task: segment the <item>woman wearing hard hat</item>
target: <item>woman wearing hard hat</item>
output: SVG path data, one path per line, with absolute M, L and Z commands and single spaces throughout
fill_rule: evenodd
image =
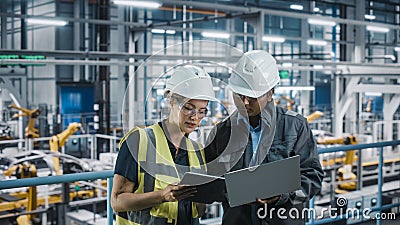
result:
M 136 128 L 131 131 L 122 139 L 114 173 L 114 182 L 111 197 L 111 204 L 116 214 L 117 224 L 153 224 L 162 225 L 167 224 L 182 225 L 199 224 L 199 215 L 205 210 L 205 205 L 191 202 L 185 199 L 195 194 L 196 189 L 188 186 L 177 185 L 185 172 L 206 173 L 204 152 L 202 146 L 196 142 L 189 139 L 188 135 L 198 126 L 207 113 L 207 105 L 209 101 L 216 101 L 210 76 L 202 69 L 196 66 L 187 65 L 176 68 L 167 82 L 164 96 L 169 98 L 170 108 L 168 118 L 145 129 Z

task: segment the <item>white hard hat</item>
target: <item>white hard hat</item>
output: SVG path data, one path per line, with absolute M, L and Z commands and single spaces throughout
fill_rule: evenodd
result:
M 176 68 L 172 74 L 170 79 L 167 81 L 165 93 L 175 93 L 187 98 L 192 99 L 206 100 L 213 101 L 217 101 L 214 93 L 212 81 L 210 75 L 206 71 L 199 67 L 191 65 L 186 65 Z
M 229 85 L 235 93 L 254 98 L 257 98 L 268 92 L 270 90 L 277 85 L 280 80 L 279 73 L 277 68 L 276 61 L 268 52 L 261 50 L 254 50 L 245 53 L 239 60 L 236 65 L 232 74 L 229 79 Z

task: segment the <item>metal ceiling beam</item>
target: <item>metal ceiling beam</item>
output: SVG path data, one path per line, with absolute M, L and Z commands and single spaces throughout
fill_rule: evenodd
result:
M 381 67 L 393 68 L 395 69 L 396 68 L 400 69 L 399 66 L 399 64 L 388 64 L 368 63 L 356 63 L 345 61 L 347 62 L 342 61 L 338 61 L 336 62 L 332 61 L 314 60 L 288 60 L 282 59 L 284 60 L 277 60 L 279 63 L 288 62 L 296 63 L 301 64 L 316 64 L 326 66 L 328 65 L 333 66 L 347 66 L 345 65 L 354 66 L 372 67 L 375 68 L 383 66 Z M 342 69 L 347 69 L 351 67 L 345 67 Z
M 164 5 L 169 5 L 173 6 L 176 5 L 180 6 L 184 5 L 204 9 L 210 9 L 225 12 L 241 12 L 246 14 L 257 13 L 261 11 L 267 15 L 273 15 L 277 16 L 294 18 L 303 19 L 313 18 L 314 19 L 320 19 L 332 21 L 344 24 L 357 25 L 368 26 L 366 25 L 385 27 L 395 30 L 400 30 L 400 26 L 382 23 L 373 22 L 358 20 L 349 19 L 335 18 L 329 16 L 325 16 L 302 13 L 299 13 L 281 10 L 260 8 L 261 7 L 233 6 L 207 2 L 189 1 L 165 0 L 160 0 L 158 1 Z M 2 16 L 20 18 L 27 18 L 56 19 L 65 20 L 71 22 L 91 23 L 95 24 L 112 25 L 123 25 L 135 27 L 146 27 L 147 25 L 143 23 L 108 20 L 82 19 L 78 18 L 56 17 L 23 15 L 19 14 L 9 13 L 0 13 L 0 17 Z
M 382 84 L 358 84 L 357 86 L 356 84 L 353 90 L 355 92 L 370 92 L 387 93 L 391 93 L 400 94 L 400 85 Z
M 161 23 L 151 24 L 143 26 L 143 28 L 153 28 L 160 27 L 164 28 L 165 26 L 178 25 L 189 23 L 193 23 L 200 22 L 218 20 L 223 19 L 242 18 L 242 19 L 247 18 L 257 17 L 259 14 L 258 12 L 246 13 L 243 12 L 241 13 L 228 14 L 221 16 L 206 16 L 192 19 L 188 20 L 177 20 L 165 22 L 166 23 Z M 140 27 L 137 29 L 140 30 Z
M 157 59 L 178 60 L 182 59 L 195 60 L 214 60 L 220 62 L 233 62 L 238 58 L 233 58 L 229 56 L 221 57 L 213 57 L 172 55 L 155 55 L 139 53 L 113 52 L 83 51 L 56 50 L 52 51 L 36 50 L 6 50 L 2 49 L 2 54 L 25 55 L 42 55 L 48 57 L 73 58 L 79 58 L 96 59 L 100 58 L 121 59 L 128 59 L 133 58 L 137 60 L 152 59 Z M 338 66 L 338 69 L 344 71 L 344 74 L 371 74 L 371 67 L 374 68 L 382 67 L 381 71 L 387 74 L 400 74 L 399 64 L 356 63 L 340 61 L 336 62 L 332 61 L 317 60 L 287 59 L 277 59 L 277 63 L 289 63 L 305 65 L 314 65 L 316 64 L 326 66 Z M 22 60 L 2 60 L 1 62 L 5 63 L 9 62 L 24 63 L 27 61 Z M 78 60 L 69 60 L 68 63 L 75 62 L 81 62 Z M 87 65 L 89 65 L 91 61 L 81 60 L 83 62 L 88 62 Z M 57 60 L 48 61 L 50 63 L 56 63 Z M 46 61 L 38 61 L 39 64 Z M 58 60 L 61 64 L 63 60 Z M 347 66 L 353 66 L 351 67 L 345 67 Z M 389 68 L 386 70 L 383 68 Z M 32 61 L 28 61 L 33 63 Z
M 167 30 L 173 30 L 183 32 L 189 32 L 200 33 L 206 31 L 211 32 L 220 31 L 224 31 L 222 30 L 209 29 L 197 28 L 188 28 L 169 26 L 163 26 L 162 29 Z M 233 32 L 231 31 L 228 33 L 234 36 L 244 36 L 243 32 Z M 285 38 L 288 40 L 297 40 L 301 41 L 303 39 L 300 37 L 298 38 L 294 37 Z M 246 33 L 246 36 L 252 37 L 256 37 L 257 36 L 256 34 Z M 133 30 L 135 31 L 144 32 L 140 30 L 138 30 Z M 151 28 L 147 28 L 146 30 L 151 30 Z M 154 28 L 153 26 L 152 28 Z M 154 33 L 153 35 L 155 35 Z M 161 35 L 163 35 L 162 33 Z
M 35 64 L 37 65 L 42 64 L 65 65 L 87 65 L 98 66 L 117 65 L 124 66 L 133 65 L 128 61 L 111 60 L 109 61 L 87 60 L 79 60 L 57 59 L 31 60 L 20 59 L 0 59 L 0 65 L 21 64 Z M 152 65 L 165 65 L 169 63 L 159 62 L 156 61 L 163 60 L 174 60 L 195 61 L 200 63 L 215 62 L 222 62 L 235 63 L 240 57 L 228 57 L 226 56 L 222 57 L 200 56 L 186 56 L 182 57 L 181 55 L 170 56 L 172 55 L 156 56 L 158 55 L 150 57 L 152 58 L 145 61 Z M 144 62 L 135 62 L 134 64 L 137 66 L 141 65 Z M 133 59 L 139 59 L 134 57 L 130 57 Z M 174 65 L 180 63 L 177 61 Z
M 202 56 L 194 56 L 172 55 L 155 55 L 144 53 L 138 53 L 114 52 L 87 51 L 80 51 L 58 50 L 51 51 L 37 50 L 1 50 L 1 54 L 6 55 L 30 55 L 28 56 L 37 55 L 42 55 L 48 57 L 73 58 L 71 59 L 79 58 L 96 59 L 100 58 L 121 59 L 128 59 L 133 58 L 137 60 L 153 60 L 157 59 L 178 60 L 182 59 L 189 60 L 214 60 L 222 62 L 236 62 L 233 60 L 238 60 L 238 57 L 226 56 L 222 57 Z M 20 61 L 7 60 L 7 62 L 29 62 L 29 61 L 20 60 Z M 49 63 L 55 62 L 58 60 L 49 60 Z M 70 60 L 67 62 L 71 62 L 75 61 L 77 62 L 80 60 Z M 61 62 L 64 61 L 60 59 L 57 61 Z M 36 61 L 39 62 L 46 62 L 46 60 L 42 61 Z M 1 62 L 6 62 L 5 60 Z M 91 63 L 89 61 L 88 65 Z M 33 62 L 32 59 L 30 62 Z
M 362 63 L 340 62 L 331 62 L 319 60 L 277 60 L 277 64 L 288 62 L 295 64 L 290 67 L 279 66 L 280 69 L 289 70 L 325 71 L 333 71 L 336 75 L 343 76 L 364 76 L 385 75 L 400 76 L 400 67 L 396 64 L 372 64 Z M 239 58 L 236 56 L 217 56 L 213 57 L 209 56 L 193 56 L 171 55 L 159 55 L 141 54 L 137 53 L 133 54 L 125 53 L 112 53 L 90 52 L 88 59 L 94 59 L 102 57 L 106 57 L 114 59 L 134 59 L 140 61 L 133 64 L 137 67 L 143 63 L 139 60 L 146 60 L 149 65 L 175 65 L 179 63 L 179 60 L 203 62 L 204 63 L 209 62 L 230 63 L 234 64 Z M 113 60 L 106 61 L 90 60 L 47 59 L 41 60 L 11 59 L 0 60 L 0 64 L 42 64 L 65 65 L 91 65 L 95 66 L 108 65 L 117 65 L 124 66 L 133 65 L 129 61 Z M 42 54 L 48 56 L 64 58 L 72 51 L 53 51 L 49 52 L 45 51 L 21 51 L 27 53 L 32 52 L 32 54 L 26 54 L 29 55 Z M 315 68 L 307 67 L 307 65 L 323 65 L 325 68 Z M 12 54 L 21 54 L 20 51 L 15 51 L 11 50 Z M 86 58 L 83 54 L 80 58 Z
M 392 75 L 396 75 L 400 76 L 400 69 L 399 64 L 379 64 L 355 63 L 339 62 L 337 67 L 336 67 L 338 71 L 342 71 L 339 75 L 347 76 L 351 75 L 355 75 L 359 76 L 383 74 Z M 324 64 L 326 63 L 321 63 Z
M 165 5 L 183 5 L 195 7 L 203 9 L 212 9 L 224 12 L 230 11 L 237 12 L 243 12 L 247 13 L 263 11 L 267 15 L 272 15 L 286 17 L 302 19 L 307 19 L 309 18 L 326 20 L 333 21 L 339 23 L 355 25 L 361 25 L 365 26 L 367 25 L 385 27 L 395 30 L 400 30 L 400 25 L 393 25 L 382 23 L 362 21 L 360 20 L 346 19 L 336 18 L 325 16 L 316 15 L 303 13 L 297 13 L 288 11 L 267 9 L 258 7 L 234 6 L 226 5 L 215 3 L 209 3 L 194 1 L 188 1 L 166 0 L 159 0 L 158 2 L 162 3 Z

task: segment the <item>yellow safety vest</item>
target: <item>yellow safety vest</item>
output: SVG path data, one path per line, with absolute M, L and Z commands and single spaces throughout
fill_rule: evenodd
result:
M 137 128 L 132 129 L 121 141 L 120 146 L 126 141 L 129 148 L 129 135 L 136 131 L 139 131 L 139 149 L 130 150 L 132 154 L 138 154 L 134 157 L 138 164 L 138 186 L 134 193 L 143 193 L 161 190 L 165 188 L 170 184 L 179 182 L 183 174 L 178 171 L 177 166 L 174 162 L 171 155 L 167 140 L 162 129 L 157 123 L 145 129 Z M 151 208 L 139 211 L 121 212 L 116 214 L 116 220 L 118 225 L 155 225 L 176 224 L 178 215 L 178 201 L 174 202 L 165 202 Z M 206 172 L 204 150 L 201 145 L 186 137 L 186 148 L 188 152 L 190 171 L 204 173 Z M 198 213 L 195 204 L 192 202 L 192 218 L 198 218 Z

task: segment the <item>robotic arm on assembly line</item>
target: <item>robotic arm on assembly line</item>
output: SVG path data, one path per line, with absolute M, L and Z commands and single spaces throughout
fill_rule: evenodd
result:
M 74 122 L 69 125 L 68 128 L 61 133 L 56 135 L 52 136 L 49 142 L 51 151 L 58 152 L 60 147 L 64 146 L 66 142 L 66 141 L 70 136 L 76 132 L 81 128 L 81 124 L 79 123 Z M 60 167 L 59 163 L 59 159 L 57 157 L 53 157 L 53 161 L 56 172 L 57 175 L 61 175 Z
M 39 133 L 37 129 L 34 127 L 37 119 L 39 116 L 41 112 L 39 108 L 38 108 L 31 110 L 24 108 L 18 106 L 14 104 L 10 104 L 9 107 L 12 108 L 20 110 L 23 113 L 13 115 L 13 118 L 17 118 L 21 116 L 27 116 L 28 118 L 28 123 L 25 129 L 25 137 L 28 138 L 37 138 L 39 137 Z
M 371 112 L 372 110 L 372 102 L 375 100 L 373 98 L 369 98 L 367 101 L 366 110 L 366 112 Z
M 37 172 L 36 168 L 34 164 L 26 163 L 22 164 L 15 165 L 9 168 L 5 171 L 2 173 L 6 176 L 11 176 L 15 172 L 15 176 L 19 179 L 24 178 L 28 178 L 37 177 Z M 30 186 L 28 190 L 28 199 L 26 209 L 27 212 L 31 212 L 36 210 L 38 205 L 37 198 L 37 187 L 35 186 Z M 36 214 L 30 213 L 30 214 L 18 216 L 17 221 L 18 225 L 27 225 L 32 224 L 31 221 L 33 221 L 38 218 L 36 218 Z
M 323 112 L 319 111 L 316 111 L 306 117 L 308 123 L 309 122 L 310 122 L 321 117 L 322 115 L 323 117 Z
M 350 182 L 343 183 L 338 185 L 338 189 L 336 189 L 337 194 L 338 193 L 344 193 L 347 191 L 355 190 L 356 188 L 356 182 L 354 181 L 357 177 L 352 171 L 353 164 L 355 156 L 355 150 L 351 150 L 346 152 L 345 158 L 343 162 L 343 166 L 338 169 L 338 180 L 340 181 L 344 181 L 348 180 Z M 327 145 L 335 144 L 350 145 L 358 144 L 358 140 L 355 136 L 351 135 L 349 136 L 337 138 L 335 137 L 329 137 L 319 138 L 317 141 L 318 144 L 322 144 Z

